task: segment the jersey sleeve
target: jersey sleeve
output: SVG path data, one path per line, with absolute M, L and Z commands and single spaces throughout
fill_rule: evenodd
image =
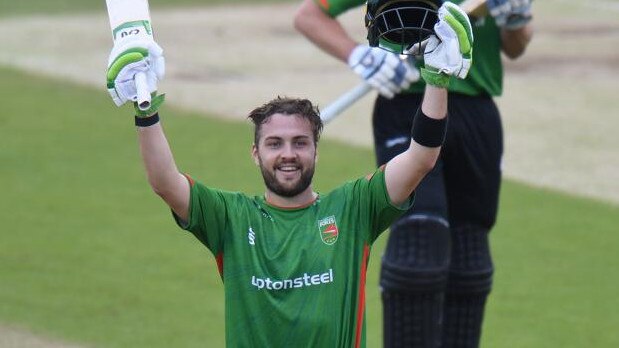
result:
M 210 188 L 201 183 L 190 180 L 191 185 L 190 190 L 190 206 L 189 221 L 185 222 L 180 220 L 178 216 L 173 213 L 176 223 L 182 228 L 190 232 L 208 248 L 215 256 L 223 251 L 224 231 L 225 231 L 229 215 L 229 203 L 231 193 L 226 192 Z
M 361 208 L 369 211 L 368 218 L 368 222 L 370 229 L 369 241 L 372 242 L 400 216 L 413 205 L 414 192 L 406 202 L 399 206 L 393 205 L 388 195 L 385 181 L 384 166 L 382 166 L 373 173 L 365 177 L 354 182 L 353 186 L 354 196 L 356 196 Z
M 325 13 L 331 17 L 336 17 L 341 14 L 348 10 L 365 4 L 366 0 L 313 0 L 323 11 Z

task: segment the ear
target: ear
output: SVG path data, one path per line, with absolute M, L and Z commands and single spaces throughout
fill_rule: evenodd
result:
M 253 145 L 252 143 L 251 154 L 251 155 L 256 165 L 259 166 L 259 158 L 258 149 L 255 143 Z
M 315 163 L 317 163 L 319 158 L 318 146 L 316 146 L 315 151 Z

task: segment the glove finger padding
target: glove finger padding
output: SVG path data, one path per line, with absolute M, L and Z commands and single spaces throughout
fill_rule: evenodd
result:
M 388 54 L 384 64 L 387 64 L 390 69 L 382 69 L 379 71 L 384 71 L 386 72 L 390 82 L 393 84 L 396 89 L 394 92 L 397 93 L 404 89 L 408 88 L 412 82 L 416 82 L 419 78 L 419 73 L 417 69 L 413 67 L 410 63 L 392 54 Z
M 148 46 L 149 56 L 149 61 L 151 68 L 158 80 L 162 80 L 165 75 L 165 60 L 163 56 L 163 50 L 157 43 L 153 42 Z
M 411 65 L 407 62 L 400 59 L 396 54 L 377 48 L 362 45 L 358 45 L 352 52 L 348 59 L 348 63 L 352 70 L 362 78 L 382 95 L 387 98 L 393 98 L 394 95 L 409 87 L 411 83 L 419 80 L 419 73 L 416 68 Z
M 439 20 L 434 28 L 436 35 L 429 38 L 425 48 L 424 55 L 425 67 L 422 71 L 422 75 L 427 83 L 441 87 L 447 87 L 450 75 L 462 79 L 466 77 L 471 66 L 473 47 L 472 49 L 473 37 L 472 28 L 467 15 L 457 6 L 449 2 L 445 2 L 441 7 L 438 14 Z
M 153 93 L 157 91 L 157 83 L 165 76 L 165 61 L 163 57 L 163 51 L 160 46 L 151 40 L 140 38 L 141 39 L 125 40 L 115 45 L 109 57 L 108 63 L 107 80 L 107 84 L 108 90 L 114 102 L 118 107 L 129 101 L 137 102 L 138 94 L 134 78 L 137 73 L 142 72 L 146 72 L 146 77 L 148 93 Z

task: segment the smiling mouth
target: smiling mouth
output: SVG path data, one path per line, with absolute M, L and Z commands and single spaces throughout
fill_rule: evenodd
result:
M 282 165 L 275 168 L 279 171 L 287 173 L 291 173 L 300 170 L 300 169 L 298 166 L 294 165 Z
M 280 180 L 289 181 L 298 178 L 301 174 L 302 170 L 301 166 L 296 163 L 287 163 L 276 166 L 275 171 L 276 173 L 280 173 Z

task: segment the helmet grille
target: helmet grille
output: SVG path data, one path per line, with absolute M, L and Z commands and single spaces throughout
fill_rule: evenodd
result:
M 379 8 L 374 17 L 369 19 L 367 25 L 370 34 L 374 40 L 374 46 L 378 46 L 380 41 L 390 46 L 400 46 L 399 53 L 402 53 L 416 43 L 420 43 L 432 34 L 434 25 L 438 20 L 436 8 L 433 4 L 422 1 L 406 1 L 407 5 L 403 5 L 402 1 L 391 1 Z

